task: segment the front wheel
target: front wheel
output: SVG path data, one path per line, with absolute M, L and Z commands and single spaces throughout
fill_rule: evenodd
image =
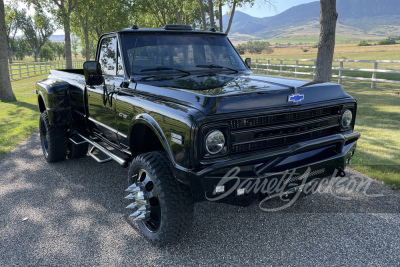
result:
M 131 204 L 127 208 L 133 212 L 130 216 L 131 219 L 137 222 L 140 229 L 144 236 L 153 243 L 159 245 L 163 245 L 177 240 L 183 236 L 191 227 L 193 220 L 193 199 L 189 188 L 178 182 L 175 178 L 168 164 L 167 157 L 164 152 L 150 152 L 136 157 L 132 162 L 129 171 L 129 187 L 126 191 L 130 194 L 125 198 L 131 200 Z

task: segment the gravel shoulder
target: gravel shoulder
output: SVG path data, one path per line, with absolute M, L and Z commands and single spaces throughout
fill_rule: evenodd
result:
M 43 159 L 37 132 L 0 160 L 0 266 L 29 266 L 58 265 L 67 266 L 100 265 L 104 266 L 205 265 L 336 265 L 375 265 L 394 266 L 400 263 L 400 194 L 348 168 L 348 177 L 361 177 L 369 181 L 368 196 L 360 192 L 347 194 L 348 199 L 339 198 L 337 194 L 329 193 L 312 195 L 298 201 L 288 209 L 276 213 L 262 212 L 256 204 L 246 208 L 206 202 L 196 204 L 193 229 L 181 242 L 162 248 L 151 246 L 140 234 L 137 227 L 126 218 L 126 205 L 125 194 L 127 170 L 114 163 L 98 164 L 89 157 L 78 160 L 68 160 L 50 165 Z

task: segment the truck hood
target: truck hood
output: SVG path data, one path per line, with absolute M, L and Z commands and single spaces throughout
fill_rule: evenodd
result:
M 340 85 L 331 83 L 315 83 L 304 80 L 281 78 L 261 75 L 249 74 L 223 75 L 225 74 L 208 74 L 206 75 L 192 75 L 184 77 L 168 77 L 164 76 L 156 77 L 140 77 L 136 79 L 136 88 L 137 92 L 195 108 L 201 111 L 206 115 L 219 114 L 242 111 L 280 107 L 288 107 L 308 104 L 316 102 L 326 101 L 348 97 L 345 93 Z M 298 102 L 288 99 L 292 96 L 304 95 L 304 99 Z

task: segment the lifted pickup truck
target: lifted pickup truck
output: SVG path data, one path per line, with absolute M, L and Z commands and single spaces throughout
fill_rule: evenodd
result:
M 237 188 L 231 183 L 220 183 L 233 168 L 241 169 L 234 174 L 242 181 L 281 177 L 283 172 L 294 170 L 300 174 L 309 168 L 313 171 L 323 170 L 324 177 L 345 175 L 344 170 L 354 153 L 360 133 L 353 133 L 357 107 L 356 100 L 344 92 L 341 86 L 333 83 L 320 83 L 252 74 L 249 59 L 243 62 L 225 34 L 213 31 L 196 31 L 187 26 L 167 25 L 162 29 L 140 29 L 135 25 L 130 28 L 102 35 L 98 43 L 95 61 L 85 62 L 82 69 L 52 70 L 48 78 L 37 82 L 38 105 L 40 112 L 40 138 L 45 160 L 53 162 L 86 156 L 89 149 L 89 155 L 101 163 L 113 160 L 125 167 L 129 166 L 126 198 L 131 219 L 137 222 L 142 233 L 151 241 L 157 244 L 165 244 L 181 237 L 190 227 L 193 219 L 193 203 L 231 192 L 226 198 L 227 203 L 237 203 L 266 198 L 269 194 L 245 188 Z M 307 177 L 307 184 L 313 181 L 313 177 Z

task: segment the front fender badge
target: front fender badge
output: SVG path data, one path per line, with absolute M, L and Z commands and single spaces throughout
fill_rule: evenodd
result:
M 297 103 L 303 100 L 304 100 L 304 95 L 300 94 L 291 94 L 293 95 L 289 95 L 288 98 L 287 102 L 292 102 Z

